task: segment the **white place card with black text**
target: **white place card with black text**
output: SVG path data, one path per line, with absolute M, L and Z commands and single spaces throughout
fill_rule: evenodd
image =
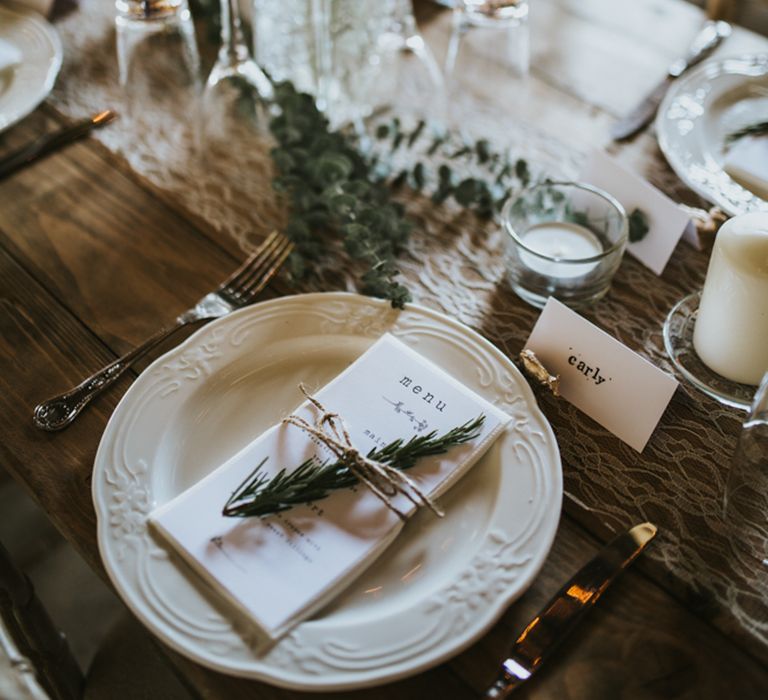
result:
M 678 385 L 676 380 L 554 298 L 549 298 L 526 344 L 526 348 L 532 350 L 551 374 L 560 374 L 560 392 L 563 397 L 639 452 L 643 450 Z
M 627 244 L 627 251 L 657 275 L 661 275 L 681 237 L 690 225 L 690 218 L 676 203 L 641 177 L 630 171 L 602 150 L 594 150 L 579 178 L 600 188 L 617 198 L 629 216 L 635 208 L 640 209 L 647 219 L 649 230 L 641 240 Z

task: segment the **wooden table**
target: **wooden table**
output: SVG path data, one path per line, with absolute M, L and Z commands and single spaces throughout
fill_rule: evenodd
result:
M 107 418 L 132 380 L 126 378 L 63 433 L 45 434 L 31 426 L 31 409 L 38 401 L 69 386 L 142 340 L 223 278 L 243 254 L 165 193 L 159 192 L 98 143 L 87 139 L 0 183 L 0 325 L 0 402 L 3 418 L 0 462 L 46 511 L 59 529 L 100 575 L 105 576 L 96 547 L 96 522 L 90 494 L 91 467 Z M 761 698 L 768 687 L 767 649 L 744 632 L 727 607 L 710 605 L 657 562 L 646 559 L 609 592 L 593 614 L 551 664 L 519 694 L 531 698 Z M 609 125 L 651 87 L 702 21 L 700 11 L 678 0 L 549 2 L 534 0 L 530 110 L 539 114 L 539 127 L 563 139 L 570 133 L 583 145 L 605 145 Z M 540 576 L 483 639 L 447 663 L 401 682 L 348 694 L 360 698 L 472 698 L 488 684 L 511 641 L 546 600 L 618 528 L 644 519 L 632 508 L 607 518 L 594 509 L 581 478 L 584 469 L 568 445 L 570 416 L 552 397 L 540 398 L 562 444 L 567 497 L 555 544 Z M 290 698 L 304 695 L 221 675 L 164 650 L 190 687 L 202 698 Z M 53 108 L 46 106 L 0 137 L 0 150 L 11 148 L 64 121 Z M 612 150 L 639 170 L 661 160 L 652 134 L 646 133 L 630 144 Z M 681 244 L 662 283 L 673 284 L 677 260 L 695 260 L 697 273 L 681 284 L 681 295 L 700 284 L 707 256 Z M 431 44 L 444 47 L 450 18 L 431 6 L 422 6 L 419 19 Z M 702 431 L 716 431 L 731 448 L 739 428 L 738 413 L 717 423 L 697 414 Z M 768 49 L 768 41 L 739 29 L 726 46 L 728 54 Z M 683 396 L 679 408 L 664 417 L 669 427 L 692 411 Z M 638 348 L 641 333 L 659 333 L 656 329 L 628 330 L 622 340 Z M 599 462 L 619 450 L 616 440 L 593 458 Z M 506 305 L 524 306 L 502 287 Z M 528 311 L 529 327 L 521 331 L 524 338 L 537 314 Z M 757 602 L 758 616 L 766 611 L 766 599 Z M 279 282 L 272 293 L 288 291 Z M 692 553 L 701 544 L 691 540 Z

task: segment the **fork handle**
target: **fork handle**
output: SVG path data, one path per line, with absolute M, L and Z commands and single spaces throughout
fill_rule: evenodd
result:
M 171 325 L 160 330 L 140 345 L 87 378 L 73 389 L 51 398 L 37 406 L 33 413 L 33 421 L 37 428 L 49 431 L 61 430 L 71 424 L 83 409 L 98 395 L 113 384 L 137 361 L 182 327 L 189 324 L 193 320 L 180 317 Z

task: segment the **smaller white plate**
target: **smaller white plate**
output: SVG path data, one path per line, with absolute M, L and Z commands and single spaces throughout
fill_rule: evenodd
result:
M 0 39 L 12 45 L 21 52 L 22 59 L 19 65 L 0 72 L 0 132 L 17 122 L 34 110 L 51 91 L 61 66 L 63 53 L 58 35 L 52 26 L 40 14 L 17 5 L 10 6 L 3 4 L 0 8 Z
M 751 211 L 768 211 L 768 202 L 735 181 L 723 168 L 728 135 L 748 125 L 763 121 L 768 117 L 768 53 L 707 62 L 676 81 L 668 92 L 660 107 L 656 121 L 656 128 L 659 145 L 673 170 L 693 190 L 731 215 L 735 215 Z

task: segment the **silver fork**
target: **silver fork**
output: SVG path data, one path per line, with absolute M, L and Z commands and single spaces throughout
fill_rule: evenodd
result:
M 41 403 L 34 409 L 33 418 L 34 424 L 39 428 L 50 431 L 60 430 L 72 423 L 79 413 L 98 395 L 117 381 L 129 367 L 179 329 L 192 323 L 219 318 L 252 302 L 274 276 L 293 249 L 293 244 L 279 232 L 273 232 L 251 256 L 228 278 L 217 289 L 201 298 L 197 304 L 177 317 L 173 324 L 160 330 L 141 345 L 114 361 L 86 379 L 75 388 Z

